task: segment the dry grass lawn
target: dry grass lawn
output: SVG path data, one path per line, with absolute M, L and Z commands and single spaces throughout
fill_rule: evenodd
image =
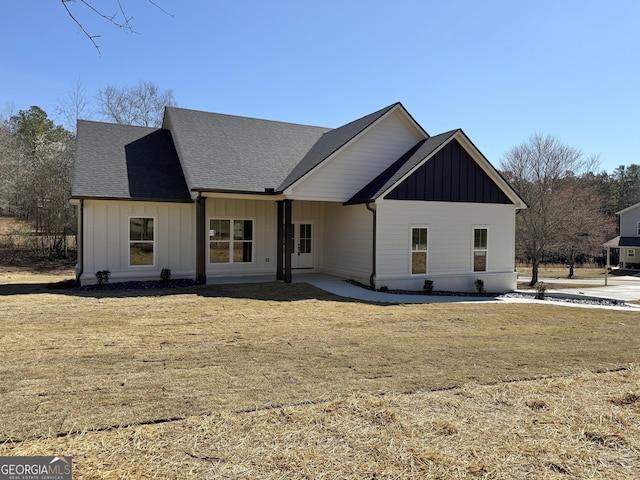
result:
M 541 264 L 538 271 L 539 277 L 552 278 L 568 278 L 569 269 L 565 265 L 559 264 Z M 574 269 L 574 280 L 585 279 L 604 279 L 604 268 L 599 268 L 592 266 L 587 266 L 583 267 L 577 266 Z M 519 264 L 516 268 L 519 275 L 530 277 L 532 272 L 531 266 Z
M 635 312 L 542 305 L 475 303 L 385 306 L 350 302 L 304 284 L 212 286 L 170 291 L 82 294 L 0 285 L 0 455 L 66 454 L 74 456 L 74 478 L 638 478 L 640 474 L 640 375 L 637 369 L 640 319 Z

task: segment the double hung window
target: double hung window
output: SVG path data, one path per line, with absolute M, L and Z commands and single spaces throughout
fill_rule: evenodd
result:
M 411 273 L 415 275 L 423 274 L 427 274 L 428 246 L 428 228 L 424 227 L 411 227 Z
M 483 272 L 487 271 L 487 261 L 488 239 L 488 228 L 473 228 L 473 272 Z
M 155 248 L 155 232 L 154 227 L 155 219 L 152 217 L 129 217 L 129 266 L 153 266 L 155 262 L 154 252 Z
M 224 263 L 251 263 L 253 260 L 253 220 L 231 219 L 210 219 L 209 227 L 209 263 L 215 264 Z

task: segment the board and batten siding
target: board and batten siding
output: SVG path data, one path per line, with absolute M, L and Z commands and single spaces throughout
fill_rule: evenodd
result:
M 80 280 L 83 285 L 96 283 L 95 272 L 108 269 L 111 273 L 110 282 L 133 280 L 159 280 L 162 268 L 171 268 L 172 278 L 195 278 L 195 208 L 193 204 L 154 202 L 143 202 L 84 200 L 83 242 L 84 251 L 83 260 L 83 273 Z M 130 217 L 154 217 L 154 246 L 155 264 L 151 266 L 129 266 L 129 221 Z
M 423 138 L 413 129 L 407 125 L 399 112 L 395 112 L 371 127 L 343 150 L 320 166 L 310 175 L 292 188 L 291 198 L 340 202 L 345 202 L 393 163 Z
M 223 276 L 258 275 L 273 274 L 275 279 L 277 264 L 277 205 L 274 199 L 265 200 L 222 198 L 211 197 L 207 199 L 206 211 L 207 223 L 211 218 L 245 220 L 253 220 L 253 261 L 249 263 L 223 264 L 210 264 L 207 257 L 207 277 Z M 321 269 L 323 252 L 321 236 L 323 229 L 323 204 L 319 202 L 294 201 L 292 205 L 292 219 L 293 223 L 310 222 L 313 226 L 313 240 L 314 268 Z
M 324 249 L 323 271 L 328 274 L 353 279 L 368 285 L 373 263 L 372 259 L 373 245 L 372 241 L 373 221 L 373 214 L 363 205 L 344 206 L 338 203 L 327 203 L 325 207 Z
M 434 290 L 475 291 L 474 281 L 479 278 L 483 280 L 487 291 L 497 292 L 514 290 L 516 286 L 516 275 L 514 271 L 514 257 L 515 213 L 513 205 L 489 204 L 476 204 L 457 202 L 430 202 L 385 200 L 378 203 L 377 237 L 378 241 L 376 287 L 422 290 L 425 278 L 434 280 Z M 411 275 L 411 227 L 428 227 L 428 259 L 426 275 Z M 473 272 L 473 227 L 488 228 L 487 272 Z
M 206 239 L 207 265 L 207 276 L 213 277 L 223 275 L 256 275 L 272 273 L 275 275 L 277 265 L 276 260 L 276 221 L 277 209 L 275 200 L 267 200 L 263 201 L 250 199 L 214 198 L 207 198 L 206 211 L 207 225 L 205 231 L 208 232 L 209 226 L 209 220 L 215 218 L 220 219 L 253 220 L 253 262 L 247 263 L 210 264 L 208 256 L 209 248 L 208 244 L 209 238 Z

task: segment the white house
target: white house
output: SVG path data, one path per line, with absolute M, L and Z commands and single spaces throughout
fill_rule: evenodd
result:
M 619 220 L 620 224 L 620 236 L 608 241 L 604 245 L 607 249 L 607 259 L 609 259 L 609 250 L 612 248 L 620 248 L 620 262 L 623 269 L 640 269 L 640 203 L 639 203 L 615 213 L 620 216 Z
M 322 272 L 380 287 L 422 290 L 425 279 L 433 280 L 435 290 L 473 291 L 475 279 L 482 279 L 488 291 L 507 291 L 515 289 L 514 256 L 515 216 L 525 203 L 460 129 L 430 137 L 399 102 L 337 128 L 332 129 L 166 107 L 162 128 L 156 129 L 83 121 L 78 121 L 76 162 L 72 201 L 79 207 L 79 257 L 77 274 L 81 284 L 94 283 L 97 270 L 111 270 L 111 282 L 138 279 L 159 279 L 162 268 L 171 268 L 172 278 L 195 278 L 200 284 L 212 277 L 267 275 L 289 283 L 297 272 Z

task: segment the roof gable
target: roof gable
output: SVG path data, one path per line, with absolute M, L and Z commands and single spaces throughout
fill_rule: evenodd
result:
M 167 130 L 80 120 L 77 127 L 77 138 L 72 197 L 79 198 L 130 199 L 137 200 L 170 201 L 191 201 L 171 137 Z
M 518 208 L 527 208 L 526 204 L 499 173 L 477 149 L 462 130 L 458 129 L 431 137 L 418 143 L 385 171 L 344 204 L 350 204 L 370 202 L 380 198 L 406 200 L 464 202 L 513 204 Z
M 310 172 L 321 163 L 360 134 L 399 104 L 396 103 L 358 119 L 340 127 L 327 131 L 312 147 L 281 184 L 279 190 L 284 190 Z
M 385 195 L 384 199 L 435 201 L 513 204 L 505 193 L 462 146 L 458 141 L 454 138 L 398 185 Z

